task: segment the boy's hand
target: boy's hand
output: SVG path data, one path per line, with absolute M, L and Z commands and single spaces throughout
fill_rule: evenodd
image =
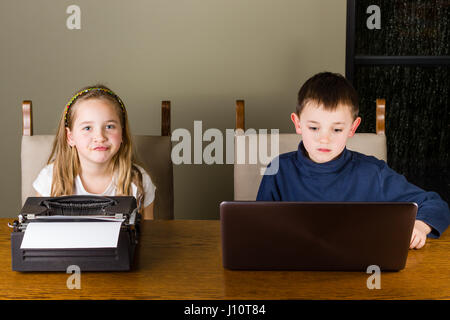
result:
M 411 239 L 410 245 L 410 249 L 421 249 L 425 244 L 427 236 L 427 234 L 431 232 L 431 228 L 425 223 L 419 220 L 416 220 L 415 223 Z

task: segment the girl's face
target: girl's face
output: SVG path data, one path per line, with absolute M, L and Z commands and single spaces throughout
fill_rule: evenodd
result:
M 332 111 L 325 110 L 322 106 L 318 106 L 316 102 L 309 102 L 303 109 L 299 118 L 295 113 L 291 114 L 291 118 L 296 128 L 296 132 L 302 135 L 303 143 L 310 159 L 317 163 L 324 163 L 336 159 L 344 149 L 348 138 L 353 136 L 362 119 L 360 118 L 353 120 L 350 107 L 343 105 L 339 105 L 336 110 Z
M 118 151 L 122 142 L 122 128 L 119 116 L 114 105 L 107 100 L 101 99 L 87 99 L 89 100 L 79 101 L 74 105 L 73 122 L 72 129 L 66 128 L 67 134 L 67 141 L 70 146 L 76 147 L 81 165 L 97 164 L 107 165 L 113 157 Z

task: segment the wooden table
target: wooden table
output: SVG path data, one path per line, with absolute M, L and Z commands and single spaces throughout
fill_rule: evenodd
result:
M 245 271 L 233 271 L 222 268 L 220 234 L 220 222 L 216 220 L 198 221 L 181 220 L 169 221 L 145 221 L 142 230 L 141 245 L 138 251 L 135 270 L 130 272 L 81 273 L 81 289 L 69 290 L 65 284 L 70 274 L 62 273 L 23 273 L 11 271 L 10 230 L 6 224 L 14 219 L 0 219 L 0 299 L 178 299 L 182 300 L 225 299 L 249 300 L 284 299 L 450 299 L 450 232 L 445 232 L 439 240 L 429 239 L 423 249 L 409 251 L 406 268 L 399 272 L 381 273 L 381 289 L 368 289 L 366 284 L 370 274 L 361 272 Z

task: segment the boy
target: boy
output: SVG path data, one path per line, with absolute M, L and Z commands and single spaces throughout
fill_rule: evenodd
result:
M 264 175 L 257 196 L 257 201 L 313 201 L 416 202 L 419 206 L 409 248 L 421 249 L 425 244 L 427 236 L 438 238 L 450 223 L 450 213 L 447 203 L 442 200 L 437 193 L 427 192 L 408 182 L 405 178 L 388 167 L 384 161 L 346 149 L 346 140 L 354 135 L 361 121 L 358 115 L 358 96 L 351 84 L 342 75 L 326 72 L 311 77 L 299 91 L 296 113 L 290 114 L 297 133 L 302 135 L 302 140 L 297 151 L 279 155 L 279 169 L 276 175 Z

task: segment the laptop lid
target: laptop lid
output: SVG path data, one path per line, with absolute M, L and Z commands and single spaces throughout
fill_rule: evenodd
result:
M 352 202 L 274 202 L 252 201 L 231 201 L 220 203 L 223 266 L 228 269 L 253 270 L 321 270 L 366 271 L 368 266 L 377 265 L 383 271 L 394 271 L 403 269 L 405 266 L 418 205 L 414 203 Z

